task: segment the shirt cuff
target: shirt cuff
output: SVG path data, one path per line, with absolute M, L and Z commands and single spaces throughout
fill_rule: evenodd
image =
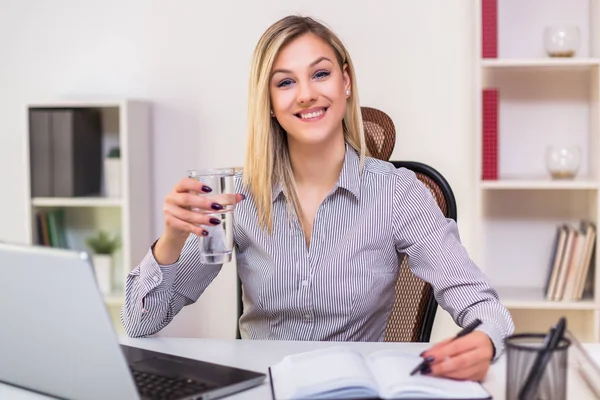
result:
M 159 292 L 169 290 L 173 285 L 177 274 L 178 262 L 168 265 L 160 265 L 155 258 L 153 254 L 152 248 L 150 248 L 141 264 L 145 267 L 139 269 L 139 277 L 146 294 L 147 293 L 154 290 Z

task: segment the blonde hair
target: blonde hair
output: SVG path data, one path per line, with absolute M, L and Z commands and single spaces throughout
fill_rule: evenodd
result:
M 253 53 L 249 81 L 248 100 L 248 119 L 247 124 L 248 138 L 244 171 L 244 183 L 252 195 L 255 203 L 259 225 L 272 233 L 272 192 L 275 184 L 280 182 L 288 203 L 296 212 L 300 224 L 304 227 L 302 210 L 295 189 L 287 142 L 286 133 L 275 118 L 270 115 L 271 105 L 269 88 L 270 76 L 274 62 L 281 49 L 296 38 L 309 33 L 316 35 L 330 45 L 334 51 L 341 70 L 346 64 L 352 87 L 351 93 L 348 99 L 346 112 L 342 122 L 345 141 L 360 154 L 361 168 L 367 151 L 365 141 L 354 68 L 349 54 L 341 41 L 332 31 L 322 24 L 309 17 L 287 16 L 270 26 L 261 37 Z

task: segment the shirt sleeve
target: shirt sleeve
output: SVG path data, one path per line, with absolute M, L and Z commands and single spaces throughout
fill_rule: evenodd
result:
M 407 255 L 409 267 L 414 274 L 432 285 L 435 297 L 440 306 L 450 314 L 457 325 L 464 327 L 479 317 L 482 322 L 478 329 L 489 336 L 495 348 L 493 360 L 497 360 L 504 350 L 504 339 L 513 332 L 514 326 L 510 313 L 500 302 L 498 294 L 491 286 L 486 276 L 470 258 L 460 239 L 456 222 L 444 216 L 428 188 L 408 169 L 401 168 L 396 171 L 397 177 L 393 206 L 394 237 L 397 250 Z
M 121 310 L 121 321 L 127 334 L 131 337 L 142 337 L 154 334 L 168 325 L 184 306 L 194 303 L 218 274 L 223 264 L 202 264 L 199 260 L 198 238 L 194 235 L 189 235 L 179 258 L 173 265 L 159 265 L 153 254 L 153 245 L 148 251 L 141 263 L 128 274 L 125 284 L 125 301 Z

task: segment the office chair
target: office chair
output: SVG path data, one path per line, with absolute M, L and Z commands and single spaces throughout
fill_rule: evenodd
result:
M 395 288 L 395 299 L 385 332 L 384 340 L 391 342 L 429 342 L 438 304 L 434 296 L 431 285 L 417 277 L 409 270 L 407 255 L 400 255 L 399 260 L 399 270 Z M 390 117 L 382 111 L 368 107 L 362 107 L 361 110 L 368 153 L 372 157 L 390 162 L 397 168 L 406 168 L 412 170 L 420 181 L 428 187 L 443 213 L 447 217 L 456 221 L 457 217 L 456 199 L 447 180 L 437 170 L 423 163 L 407 161 L 388 161 L 395 144 L 395 127 Z M 241 283 L 238 277 L 237 287 L 238 311 L 238 322 L 243 310 L 242 289 Z M 238 325 L 237 338 L 241 338 Z
M 431 285 L 417 277 L 409 270 L 407 255 L 401 255 L 399 259 L 399 270 L 395 288 L 396 295 L 383 340 L 393 342 L 429 342 L 436 312 L 438 305 L 433 293 Z M 361 110 L 367 146 L 372 157 L 391 162 L 397 168 L 406 168 L 412 170 L 418 178 L 431 192 L 445 216 L 456 221 L 457 217 L 456 200 L 449 183 L 437 170 L 423 163 L 407 161 L 389 161 L 396 139 L 396 132 L 393 122 L 389 116 L 382 111 L 362 106 Z

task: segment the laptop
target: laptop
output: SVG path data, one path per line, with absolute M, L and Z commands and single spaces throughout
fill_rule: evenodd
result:
M 96 283 L 92 265 L 86 253 L 54 248 L 0 243 L 0 382 L 63 399 L 92 400 L 120 399 L 211 399 L 226 396 L 259 385 L 264 381 L 266 374 L 171 355 L 119 344 L 108 312 Z

